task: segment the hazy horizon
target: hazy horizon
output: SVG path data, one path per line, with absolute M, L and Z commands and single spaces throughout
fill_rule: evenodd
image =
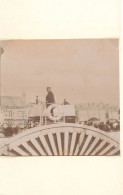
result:
M 34 99 L 38 95 L 41 100 L 44 101 L 46 94 L 46 87 L 48 86 L 52 87 L 52 91 L 54 92 L 56 102 L 62 102 L 65 97 L 70 103 L 97 102 L 104 102 L 119 105 L 119 57 L 118 40 L 114 39 L 74 39 L 72 40 L 23 40 L 1 41 L 0 46 L 4 48 L 4 52 L 1 57 L 1 86 L 2 95 L 15 96 L 21 96 L 24 90 L 29 100 L 30 99 Z

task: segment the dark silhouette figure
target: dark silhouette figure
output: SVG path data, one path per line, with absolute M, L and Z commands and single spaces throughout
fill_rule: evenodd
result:
M 40 103 L 39 102 L 38 96 L 36 96 L 36 104 Z
M 50 87 L 47 87 L 47 91 L 48 93 L 46 97 L 46 107 L 50 106 L 50 105 L 55 103 L 55 100 L 53 92 L 52 92 Z
M 64 99 L 63 105 L 69 105 L 69 102 L 66 101 L 66 99 Z

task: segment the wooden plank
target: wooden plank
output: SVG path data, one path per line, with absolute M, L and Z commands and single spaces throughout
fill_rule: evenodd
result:
M 72 132 L 69 132 L 69 135 L 68 140 L 69 138 L 68 143 L 68 156 L 70 154 L 70 150 L 72 137 Z
M 39 145 L 35 138 L 31 137 L 33 138 L 30 139 L 33 144 L 34 145 L 41 155 L 45 156 L 46 154 L 45 153 Z
M 65 140 L 64 139 L 64 134 L 66 133 L 62 132 L 60 133 L 61 135 L 61 140 L 62 150 L 62 154 L 64 157 L 64 151 L 65 143 L 64 145 Z
M 101 151 L 99 155 L 103 155 L 108 152 L 111 148 L 113 149 L 114 148 L 115 150 L 114 143 L 110 143 L 102 152 Z M 107 153 L 107 155 L 108 155 L 108 154 Z
M 12 149 L 22 156 L 29 156 L 27 153 L 22 150 L 17 146 L 13 145 L 14 146 L 10 146 L 10 152 Z
M 42 142 L 41 141 L 40 137 L 39 136 L 35 138 L 37 142 L 45 154 L 48 156 L 48 154 Z
M 68 154 L 68 142 L 69 134 L 68 133 L 70 132 L 66 131 L 65 132 L 65 139 L 64 137 L 65 141 L 64 154 L 66 157 Z
M 75 133 L 75 130 L 72 134 L 72 137 L 70 151 L 70 155 L 69 153 L 70 156 L 73 155 L 73 151 L 75 144 L 76 137 L 77 135 L 77 130 Z
M 88 134 L 88 136 L 86 140 L 84 145 L 83 146 L 82 151 L 81 149 L 80 155 L 83 155 L 84 151 L 85 151 L 92 137 L 93 136 Z
M 62 147 L 61 140 L 61 136 L 59 131 L 56 132 L 58 144 L 59 154 L 62 155 Z
M 80 137 L 81 133 L 79 132 L 80 133 L 77 132 L 75 143 L 73 151 L 73 156 L 75 152 L 78 144 L 79 142 Z
M 102 147 L 104 147 L 107 142 L 107 140 L 103 140 L 97 148 L 93 151 L 91 155 L 98 155 L 95 153 L 99 152 Z
M 56 133 L 53 133 L 53 137 L 56 149 L 57 151 L 58 156 L 59 154 L 58 142 Z
M 25 142 L 20 145 L 22 145 L 30 152 L 32 156 L 37 156 L 38 154 Z
M 44 135 L 45 139 L 50 150 L 53 156 L 54 156 L 54 154 L 51 143 L 49 139 L 48 133 L 47 135 Z
M 43 145 L 49 156 L 52 156 L 52 154 L 46 141 L 46 140 L 43 135 L 40 135 L 39 137 Z
M 93 143 L 95 139 L 95 136 L 92 136 L 88 144 L 87 145 L 87 146 L 82 155 L 87 155 L 87 151 L 88 151 L 90 147 Z
M 89 154 L 93 149 L 98 142 L 99 141 L 99 137 L 96 137 L 94 141 L 91 145 L 86 153 L 86 155 L 90 155 Z
M 81 133 L 78 144 L 77 145 L 76 149 L 74 153 L 74 155 L 77 155 L 79 151 L 81 143 L 82 143 L 85 133 L 83 132 L 81 132 Z
M 53 149 L 54 155 L 58 156 L 56 155 L 58 155 L 54 141 L 53 136 L 53 134 L 49 132 L 48 135 L 51 145 L 52 149 Z
M 109 153 L 109 155 L 113 155 L 119 151 L 120 151 L 120 148 L 118 147 L 116 148 L 112 151 Z

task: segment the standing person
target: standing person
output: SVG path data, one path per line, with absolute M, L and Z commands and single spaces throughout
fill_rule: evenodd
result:
M 46 88 L 48 93 L 46 97 L 46 107 L 48 107 L 50 105 L 55 103 L 54 95 L 52 91 L 51 92 L 51 87 L 48 87 Z
M 64 99 L 63 105 L 69 105 L 69 102 L 66 101 L 66 99 Z
M 38 96 L 36 96 L 36 104 L 40 103 L 39 102 Z

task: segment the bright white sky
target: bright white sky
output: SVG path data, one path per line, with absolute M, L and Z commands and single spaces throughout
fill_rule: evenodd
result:
M 118 58 L 119 53 L 117 40 L 89 39 L 77 40 L 27 40 L 1 41 L 0 45 L 4 48 L 4 53 L 1 58 L 2 90 L 2 95 L 22 95 L 23 90 L 25 90 L 26 94 L 29 99 L 34 99 L 37 94 L 40 98 L 40 99 L 44 100 L 46 95 L 46 87 L 48 86 L 52 87 L 52 91 L 54 92 L 56 102 L 62 102 L 65 97 L 70 103 L 97 102 L 105 102 L 115 104 L 119 104 L 119 62 Z

